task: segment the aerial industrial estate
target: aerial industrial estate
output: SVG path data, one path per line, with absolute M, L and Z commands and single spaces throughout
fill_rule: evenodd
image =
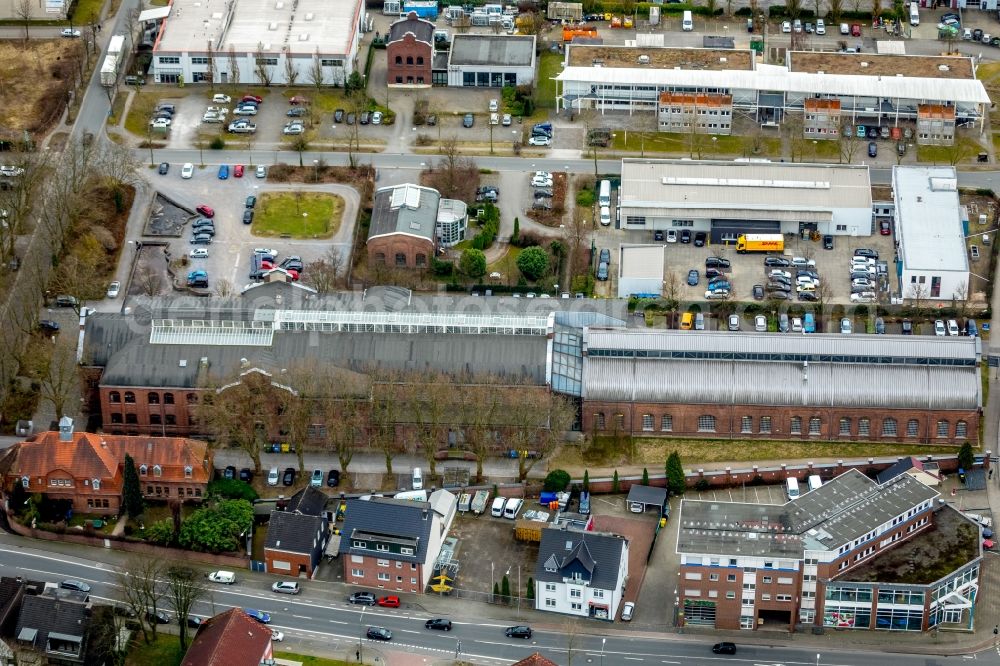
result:
M 49 3 L 42 9 L 0 6 L 14 26 L 0 41 L 11 61 L 33 62 L 35 77 L 13 73 L 0 108 L 0 260 L 9 268 L 2 286 L 0 520 L 0 654 L 10 663 L 128 663 L 223 664 L 314 663 L 557 664 L 633 660 L 883 664 L 908 654 L 995 658 L 993 502 L 999 408 L 991 340 L 998 222 L 992 113 L 1000 66 L 996 3 L 951 8 L 935 3 L 787 6 L 545 2 L 451 5 L 430 1 L 125 3 Z

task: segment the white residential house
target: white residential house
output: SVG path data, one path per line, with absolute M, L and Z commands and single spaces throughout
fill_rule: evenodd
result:
M 628 574 L 629 541 L 619 536 L 553 527 L 543 530 L 535 572 L 536 588 L 536 609 L 613 621 L 619 611 Z

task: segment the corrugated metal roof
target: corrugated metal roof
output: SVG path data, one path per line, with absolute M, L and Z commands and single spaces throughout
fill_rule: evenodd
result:
M 751 71 L 725 70 L 727 71 L 635 68 L 567 67 L 555 78 L 560 81 L 593 84 L 636 85 L 668 87 L 673 86 L 700 89 L 715 89 L 723 91 L 743 90 L 785 93 L 843 95 L 862 97 L 909 99 L 963 103 L 990 104 L 990 99 L 981 81 L 973 79 L 943 79 L 900 76 L 888 77 L 790 72 L 785 68 L 774 66 Z
M 643 358 L 589 358 L 584 363 L 583 396 L 587 400 L 650 403 L 715 404 L 864 408 L 962 409 L 973 410 L 979 407 L 979 374 L 976 367 L 917 365 L 910 366 L 855 364 L 811 363 L 805 369 L 799 362 L 670 360 Z
M 957 174 L 953 166 L 893 166 L 893 193 L 897 220 L 896 234 L 900 247 L 900 256 L 905 270 L 969 271 L 969 265 L 957 187 Z
M 871 188 L 868 168 L 864 166 L 838 165 L 816 165 L 766 162 L 738 162 L 634 159 L 623 159 L 620 204 L 623 208 L 706 209 L 731 214 L 731 208 L 771 219 L 777 214 L 793 214 L 795 220 L 822 213 L 819 219 L 829 219 L 831 210 L 851 207 L 871 208 Z
M 663 280 L 664 272 L 664 256 L 665 246 L 661 244 L 655 245 L 625 245 L 621 246 L 619 266 L 621 278 L 649 278 Z
M 972 363 L 979 357 L 979 338 L 967 337 L 814 334 L 806 335 L 761 335 L 735 332 L 713 331 L 698 332 L 669 330 L 587 328 L 584 333 L 584 349 L 591 354 L 593 350 L 650 351 L 721 352 L 739 354 L 783 354 L 806 355 L 817 360 L 825 356 L 866 356 L 905 359 L 947 359 Z

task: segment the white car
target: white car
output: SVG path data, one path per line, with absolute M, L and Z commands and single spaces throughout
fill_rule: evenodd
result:
M 723 289 L 717 289 L 719 290 L 707 291 L 706 290 L 704 298 L 707 300 L 711 300 L 722 299 L 728 298 L 730 294 L 729 290 Z
M 189 257 L 192 259 L 203 259 L 209 257 L 209 251 L 205 248 L 198 248 L 196 249 L 192 249 L 189 253 Z
M 850 295 L 850 299 L 852 303 L 872 303 L 876 302 L 877 297 L 874 292 L 863 292 L 861 293 L 855 293 Z
M 529 145 L 534 146 L 551 146 L 551 140 L 549 137 L 541 136 L 532 136 L 529 140 Z
M 959 327 L 956 320 L 951 319 L 947 321 L 948 336 L 957 336 L 960 334 Z
M 118 297 L 120 291 L 121 283 L 118 281 L 114 281 L 110 283 L 107 292 L 107 298 L 113 299 Z
M 212 114 L 221 116 L 225 116 L 229 113 L 229 109 L 225 107 L 211 106 L 206 108 L 205 114 Z
M 160 128 L 165 129 L 169 128 L 171 124 L 171 120 L 167 118 L 158 118 L 150 121 L 149 126 L 155 129 L 159 129 Z
M 299 135 L 304 133 L 304 125 L 300 123 L 288 123 L 283 129 L 283 134 L 288 135 Z
M 823 19 L 817 19 L 815 30 L 815 34 L 820 35 L 826 35 L 825 23 Z
M 505 126 L 510 126 L 512 123 L 512 119 L 510 114 L 503 114 L 502 119 L 502 125 Z
M 22 175 L 24 173 L 24 169 L 16 166 L 12 166 L 0 165 L 0 176 L 10 177 L 14 177 Z
M 791 23 L 788 21 L 784 21 L 781 27 L 782 33 L 791 33 L 792 29 L 791 27 Z
M 677 238 L 677 231 L 672 229 L 667 231 L 666 236 L 666 243 L 676 243 L 678 239 Z
M 489 111 L 492 112 L 497 112 L 499 107 L 498 102 L 498 100 L 494 98 L 490 100 L 489 105 Z
M 550 179 L 552 178 L 552 173 L 544 171 L 533 171 L 533 177 L 537 177 L 541 178 Z
M 61 30 L 61 36 L 68 38 L 77 38 L 81 36 L 81 31 L 69 28 Z
M 231 97 L 227 95 L 223 94 L 214 94 L 211 102 L 218 104 L 229 104 L 231 101 Z
M 283 632 L 277 630 L 273 630 L 271 635 L 272 641 L 277 642 L 282 642 L 284 638 Z
M 815 260 L 802 257 L 792 257 L 790 261 L 791 261 L 792 266 L 803 268 L 808 267 L 815 267 L 816 263 Z
M 820 281 L 819 280 L 806 275 L 796 276 L 796 283 L 804 285 L 804 284 L 819 285 Z
M 234 115 L 253 116 L 257 115 L 257 107 L 250 105 L 238 107 L 234 112 L 233 111 Z
M 276 257 L 278 253 L 276 249 L 264 248 L 253 248 L 253 254 L 263 254 L 270 255 Z
M 184 179 L 190 179 L 193 177 L 194 167 L 193 163 L 185 163 L 181 170 L 181 177 Z
M 217 114 L 211 113 L 207 113 L 203 115 L 202 122 L 205 123 L 223 123 L 225 119 L 221 116 Z
M 852 323 L 850 319 L 845 317 L 841 321 L 840 328 L 841 334 L 849 335 L 853 333 L 853 328 Z
M 499 123 L 499 114 L 497 113 L 492 113 L 491 112 L 489 121 L 490 125 L 498 125 Z
M 376 111 L 372 114 L 371 121 L 371 125 L 381 125 L 383 117 L 383 115 L 380 111 Z
M 781 277 L 790 280 L 791 278 L 791 272 L 783 271 L 778 269 L 774 269 L 769 272 L 769 277 Z
M 255 174 L 257 178 L 266 178 L 266 167 L 263 165 L 257 165 Z
M 849 35 L 850 33 L 850 29 L 848 24 L 846 23 L 841 23 L 840 26 L 840 34 L 843 35 Z
M 532 180 L 530 184 L 534 187 L 552 187 L 554 181 L 550 178 L 547 179 L 535 176 Z
M 946 336 L 946 328 L 945 324 L 943 320 L 936 320 L 934 324 L 935 336 Z
M 767 321 L 765 315 L 755 315 L 755 331 L 760 332 L 767 332 Z
M 635 604 L 632 602 L 627 602 L 623 605 L 623 609 L 621 615 L 621 621 L 631 621 L 634 613 Z

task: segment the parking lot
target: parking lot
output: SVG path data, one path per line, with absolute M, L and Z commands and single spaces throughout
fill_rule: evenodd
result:
M 336 248 L 346 256 L 350 251 L 350 245 L 359 205 L 359 195 L 353 188 L 337 184 L 303 185 L 269 184 L 266 180 L 256 178 L 249 168 L 243 178 L 218 179 L 216 169 L 195 169 L 192 179 L 181 179 L 180 165 L 174 164 L 166 175 L 150 175 L 151 182 L 154 187 L 179 205 L 193 210 L 198 205 L 204 204 L 214 208 L 215 234 L 210 245 L 190 245 L 191 232 L 190 223 L 183 227 L 179 236 L 169 241 L 169 253 L 174 258 L 186 255 L 195 247 L 208 249 L 208 258 L 191 259 L 188 270 L 205 270 L 209 277 L 209 289 L 219 292 L 221 279 L 237 291 L 249 283 L 250 254 L 253 249 L 263 247 L 277 250 L 277 261 L 288 255 L 299 255 L 305 264 L 320 258 L 331 248 Z M 309 239 L 263 238 L 252 236 L 251 226 L 243 224 L 246 198 L 251 195 L 259 197 L 263 192 L 292 191 L 336 193 L 345 200 L 345 206 L 340 228 L 332 238 L 319 240 Z M 156 214 L 156 203 L 150 213 Z
M 528 577 L 533 577 L 538 553 L 538 543 L 517 541 L 513 535 L 514 521 L 490 516 L 488 507 L 486 513 L 480 516 L 470 513 L 457 515 L 448 536 L 458 538 L 456 554 L 460 567 L 455 586 L 459 589 L 486 594 L 492 591 L 492 582 L 499 583 L 509 568 L 508 578 L 513 596 L 517 587 L 518 564 L 520 568 L 522 595 Z M 537 509 L 537 500 L 525 500 L 525 509 Z M 523 599 L 522 603 L 532 603 Z

